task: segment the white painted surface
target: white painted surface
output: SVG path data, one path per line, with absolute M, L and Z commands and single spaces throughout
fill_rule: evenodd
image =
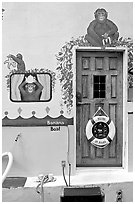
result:
M 36 8 L 36 4 L 32 6 L 27 4 L 12 3 L 11 4 L 3 3 L 4 8 L 6 9 L 3 22 L 3 62 L 9 53 L 15 54 L 18 52 L 22 52 L 28 69 L 45 67 L 55 71 L 56 67 L 56 61 L 55 54 L 58 53 L 65 42 L 71 40 L 71 37 L 78 37 L 86 34 L 86 29 L 89 23 L 93 18 L 93 13 L 97 8 L 97 3 L 65 4 L 61 4 L 62 10 L 60 8 L 58 4 L 57 5 L 53 3 L 43 7 L 40 3 Z M 9 127 L 4 127 L 3 130 L 2 142 L 3 152 L 7 151 L 11 151 L 14 157 L 14 165 L 10 175 L 13 176 L 36 176 L 41 173 L 46 174 L 51 173 L 62 175 L 61 160 L 67 160 L 68 143 L 67 140 L 67 127 L 61 127 L 61 132 L 51 132 L 49 127 L 24 127 L 13 128 Z M 123 182 L 132 180 L 132 174 L 128 174 L 119 172 L 112 173 L 100 170 L 96 173 L 92 173 L 96 170 L 92 169 L 93 172 L 89 173 L 89 169 L 85 169 L 85 172 L 76 172 L 76 138 L 73 126 L 70 126 L 70 152 L 69 159 L 72 164 L 72 172 L 76 175 L 71 177 L 73 185 L 80 185 L 103 182 Z M 35 103 L 28 104 L 14 103 L 14 104 L 9 101 L 9 93 L 7 92 L 5 79 L 3 76 L 3 113 L 8 110 L 10 118 L 16 118 L 18 115 L 17 109 L 22 106 L 26 108 L 23 110 L 22 115 L 26 118 L 31 116 L 31 111 L 37 111 L 35 116 L 40 117 L 47 115 L 45 109 L 48 105 L 51 108 L 50 113 L 51 116 L 58 116 L 60 109 L 61 94 L 59 84 L 57 84 L 55 93 L 53 93 L 53 98 L 51 102 L 46 104 L 40 103 L 38 107 Z M 118 4 L 116 3 L 111 4 L 102 2 L 98 4 L 100 8 L 101 3 L 108 11 L 111 18 L 113 17 L 120 28 L 121 36 L 132 37 L 132 12 L 126 12 L 127 8 L 131 11 L 132 5 L 128 1 L 125 5 L 123 2 Z M 128 136 L 128 160 L 126 164 L 132 173 L 132 144 L 133 138 L 131 125 L 132 117 L 131 115 L 129 119 Z M 46 185 L 64 185 L 63 179 L 60 175 L 57 179 L 56 183 L 51 183 Z M 22 137 L 16 143 L 14 140 L 19 132 L 22 132 Z M 3 64 L 3 73 L 4 75 L 8 74 L 8 71 Z M 132 105 L 124 104 L 128 105 L 127 110 L 133 111 Z M 33 186 L 34 181 L 30 181 L 26 186 Z M 116 12 L 120 15 L 118 19 L 116 13 Z M 125 29 L 125 25 L 128 25 L 128 29 Z M 23 29 L 26 25 L 28 29 Z M 17 35 L 16 34 L 16 28 L 18 28 Z M 122 12 L 118 12 L 120 8 Z M 36 11 L 36 15 L 32 14 Z M 80 17 L 80 12 L 82 13 L 81 18 Z M 19 25 L 23 23 L 23 27 Z M 24 32 L 22 35 L 22 28 Z
M 27 70 L 36 68 L 40 69 L 41 68 L 49 69 L 53 71 L 56 71 L 57 64 L 56 55 L 61 49 L 64 44 L 68 42 L 73 38 L 75 39 L 86 34 L 87 28 L 89 24 L 94 18 L 94 14 L 95 10 L 99 7 L 103 7 L 107 10 L 109 15 L 108 18 L 115 22 L 119 29 L 120 36 L 125 38 L 133 36 L 133 8 L 132 10 L 133 5 L 132 2 L 70 2 L 3 2 L 2 7 L 6 10 L 3 14 L 2 31 L 2 72 L 3 76 L 2 80 L 3 98 L 2 96 L 3 104 L 3 108 L 2 112 L 4 118 L 4 112 L 7 111 L 9 112 L 9 118 L 14 118 L 18 117 L 18 109 L 20 106 L 23 110 L 21 114 L 23 117 L 27 118 L 32 116 L 31 113 L 33 110 L 37 112 L 35 116 L 40 117 L 44 117 L 46 114 L 45 108 L 48 106 L 50 107 L 50 116 L 58 116 L 60 111 L 60 103 L 62 99 L 61 90 L 60 91 L 59 81 L 57 80 L 56 90 L 53 94 L 52 100 L 50 102 L 37 104 L 35 103 L 14 103 L 9 100 L 9 93 L 7 90 L 6 80 L 5 77 L 9 72 L 6 66 L 3 62 L 6 60 L 6 56 L 10 53 L 16 55 L 19 51 L 23 55 Z M 65 110 L 64 114 L 70 117 Z M 63 109 L 66 110 L 65 104 Z M 56 106 L 56 100 L 57 101 L 57 108 Z M 56 107 L 55 109 L 52 107 Z
M 61 126 L 59 131 L 51 131 L 51 127 L 4 127 L 3 130 L 2 150 L 3 152 L 7 151 L 11 151 L 12 155 L 13 153 L 14 161 L 13 166 L 10 173 L 10 176 L 36 176 L 42 173 L 45 174 L 52 173 L 55 175 L 61 175 L 62 173 L 61 161 L 63 160 L 67 161 L 68 143 L 68 132 L 67 127 Z M 19 132 L 20 134 L 21 132 L 21 138 L 20 136 L 17 142 L 14 141 Z
M 120 189 L 122 192 L 122 201 L 125 202 L 133 202 L 133 184 L 132 182 L 112 183 L 108 182 L 110 183 L 105 183 L 97 185 L 98 184 L 92 184 L 88 186 L 86 184 L 86 187 L 93 187 L 98 186 L 102 189 L 101 190 L 105 195 L 105 202 L 116 202 L 117 197 L 117 193 Z M 5 202 L 40 202 L 40 195 L 36 193 L 35 187 L 27 187 L 25 188 L 21 188 L 13 189 L 7 190 L 9 189 L 3 189 L 2 192 L 2 201 Z M 60 202 L 60 196 L 62 196 L 65 185 L 63 186 L 56 186 L 54 187 L 44 186 L 44 196 L 45 202 Z M 80 186 L 81 187 L 85 187 L 84 185 L 82 186 Z M 78 187 L 79 187 L 79 186 L 75 186 Z
M 120 171 L 114 171 L 116 172 L 111 171 L 107 171 L 87 172 L 89 171 L 85 172 L 86 171 L 82 172 L 78 172 L 76 175 L 72 176 L 71 177 L 71 186 L 79 186 L 95 184 L 101 184 L 105 183 L 105 184 L 109 183 L 113 184 L 114 183 L 133 182 L 133 173 L 126 173 L 128 172 L 123 173 Z M 56 179 L 56 181 L 54 182 L 45 183 L 44 186 L 45 187 L 52 187 L 61 186 L 65 186 L 65 184 L 64 180 L 62 176 L 54 176 Z M 24 187 L 36 187 L 38 184 L 38 177 L 28 177 Z M 68 176 L 66 173 L 66 177 L 68 183 Z
M 54 132 L 50 131 L 50 127 L 3 127 L 2 142 L 2 150 L 3 152 L 7 151 L 11 151 L 14 157 L 14 163 L 12 168 L 11 175 L 18 176 L 36 176 L 41 173 L 45 174 L 51 173 L 55 176 L 58 172 L 58 175 L 62 175 L 61 160 L 67 160 L 71 163 L 72 167 L 72 171 L 71 172 L 73 176 L 78 172 L 85 172 L 86 174 L 90 171 L 91 173 L 96 171 L 100 173 L 106 170 L 106 168 L 76 168 L 76 160 L 75 156 L 76 154 L 75 141 L 76 139 L 74 131 L 74 127 L 72 124 L 67 131 L 67 127 L 61 126 L 61 130 Z M 133 118 L 133 114 L 128 114 L 128 155 L 127 172 L 133 172 L 133 129 L 132 125 Z M 23 135 L 16 142 L 14 141 L 19 132 Z M 117 172 L 118 168 L 112 168 L 112 170 Z M 124 174 L 123 169 L 119 169 L 123 172 Z M 66 167 L 66 173 L 67 171 L 67 165 Z M 68 157 L 67 152 L 69 152 Z M 56 162 L 56 157 L 58 159 Z M 69 139 L 68 137 L 69 134 Z

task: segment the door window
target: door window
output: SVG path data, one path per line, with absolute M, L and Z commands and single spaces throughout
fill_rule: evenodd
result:
M 94 98 L 105 98 L 106 96 L 106 83 L 105 85 L 106 81 L 106 76 L 96 75 L 92 77 L 94 77 L 94 84 L 93 88 L 94 88 L 93 92 L 95 92 L 93 94 Z

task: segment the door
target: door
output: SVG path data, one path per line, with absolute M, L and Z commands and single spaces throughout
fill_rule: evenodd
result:
M 122 166 L 122 155 L 123 133 L 123 79 L 123 53 L 114 51 L 81 51 L 77 50 L 76 77 L 76 95 L 77 99 L 76 108 L 76 150 L 77 154 L 76 155 L 77 167 L 85 167 L 83 166 L 92 167 L 109 167 L 113 166 L 115 167 Z M 88 121 L 94 114 L 97 110 L 100 106 L 107 114 L 113 122 L 116 128 L 116 132 L 112 142 L 109 145 L 102 149 L 96 147 L 91 144 L 86 137 L 86 133 L 85 129 Z

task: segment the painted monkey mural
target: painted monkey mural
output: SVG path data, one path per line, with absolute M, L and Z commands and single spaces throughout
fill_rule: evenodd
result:
M 42 73 L 16 73 L 11 75 L 11 95 L 11 100 L 14 101 L 21 101 L 26 102 L 33 101 L 37 101 L 42 100 L 40 101 L 49 100 L 50 98 L 50 75 Z
M 24 72 L 25 70 L 25 63 L 24 63 L 22 54 L 19 53 L 15 56 L 11 54 L 10 54 L 7 56 L 10 60 L 10 58 L 16 62 L 17 64 L 17 70 L 20 72 Z
M 18 87 L 19 88 L 22 100 L 23 101 L 36 101 L 40 100 L 41 94 L 44 87 L 42 86 L 40 82 L 38 82 L 37 76 L 35 77 L 31 75 L 27 77 L 25 77 L 25 79 L 23 81 Z
M 51 82 L 52 84 L 51 78 L 51 74 L 47 72 L 50 70 L 44 71 L 44 69 L 40 69 L 39 72 L 37 69 L 27 70 L 26 69 L 22 54 L 19 53 L 15 56 L 11 54 L 10 53 L 7 57 L 7 60 L 4 61 L 4 63 L 10 71 L 8 75 L 4 77 L 7 79 L 7 87 L 9 91 L 10 89 L 10 100 L 15 102 L 18 101 L 22 102 L 43 101 L 49 101 L 51 98 Z
M 85 37 L 86 40 L 93 46 L 102 46 L 106 44 L 111 44 L 113 41 L 118 40 L 119 35 L 117 26 L 110 20 L 108 18 L 107 20 L 108 14 L 106 10 L 102 8 L 100 10 L 99 8 L 95 11 L 94 16 L 95 14 L 95 20 L 92 21 L 89 25 L 87 29 L 87 33 Z

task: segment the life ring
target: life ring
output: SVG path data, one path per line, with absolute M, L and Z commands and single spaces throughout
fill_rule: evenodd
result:
M 95 146 L 99 148 L 103 148 L 107 146 L 113 139 L 115 135 L 115 126 L 112 120 L 107 116 L 94 116 L 93 118 L 89 120 L 86 126 L 86 135 L 88 140 Z

